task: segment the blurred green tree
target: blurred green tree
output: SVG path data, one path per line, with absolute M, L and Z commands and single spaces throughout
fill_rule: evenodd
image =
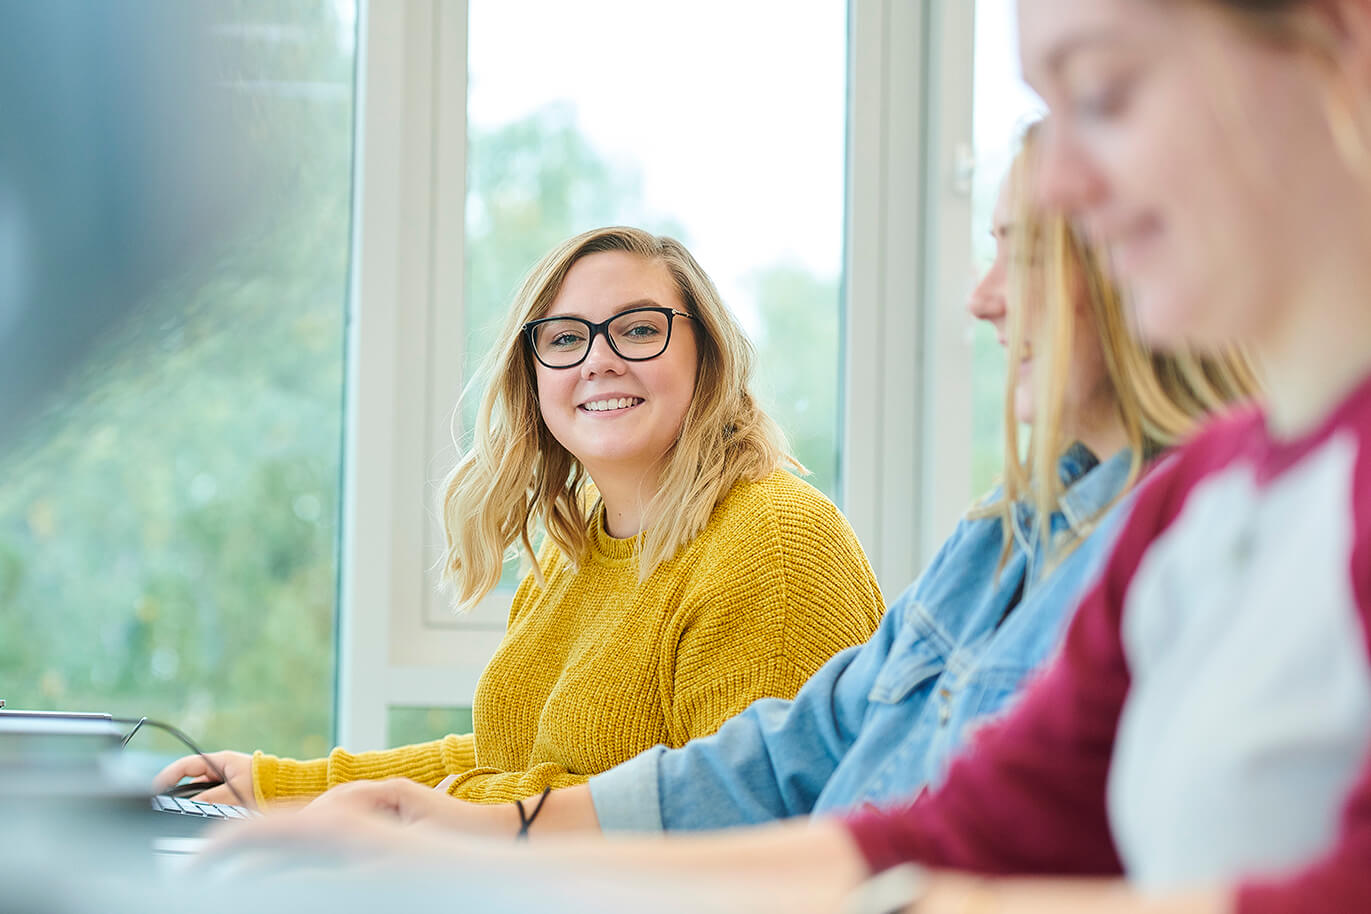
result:
M 751 283 L 761 321 L 756 342 L 759 356 L 759 395 L 768 410 L 786 432 L 793 455 L 812 472 L 807 481 L 835 498 L 838 473 L 840 321 L 838 279 L 823 279 L 796 265 L 780 264 L 757 271 Z
M 207 239 L 176 264 L 161 264 L 161 279 L 142 300 L 120 308 L 118 320 L 71 367 L 22 426 L 8 428 L 0 444 L 0 693 L 12 706 L 94 709 L 171 719 L 212 746 L 270 743 L 297 754 L 325 751 L 332 731 L 334 597 L 343 332 L 351 190 L 352 39 L 335 5 L 305 0 L 237 0 L 186 11 L 161 40 L 207 42 L 190 78 L 204 79 L 205 98 L 231 125 L 231 145 L 200 165 L 200 182 L 226 182 L 236 200 L 201 232 Z M 228 160 L 231 174 L 211 170 Z

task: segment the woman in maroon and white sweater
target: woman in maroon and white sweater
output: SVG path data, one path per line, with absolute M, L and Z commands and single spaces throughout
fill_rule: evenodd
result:
M 1054 911 L 1095 910 L 1294 912 L 1371 912 L 1371 295 L 1371 3 L 1366 0 L 1190 0 L 1021 0 L 1021 43 L 1026 74 L 1052 109 L 1039 175 L 1046 196 L 1111 245 L 1116 273 L 1131 288 L 1139 330 L 1155 344 L 1246 342 L 1265 372 L 1266 407 L 1208 430 L 1159 470 L 1141 491 L 1104 574 L 1080 607 L 1061 654 L 1011 717 L 984 731 L 940 787 L 900 810 L 866 812 L 845 823 L 870 871 L 908 860 L 987 875 L 1127 876 L 1128 882 L 1013 882 L 935 877 L 929 897 L 914 910 Z

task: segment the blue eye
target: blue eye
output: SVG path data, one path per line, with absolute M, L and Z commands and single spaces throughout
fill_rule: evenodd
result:
M 546 345 L 558 349 L 564 349 L 573 348 L 580 345 L 585 339 L 582 335 L 569 331 L 566 331 L 555 334 L 546 340 Z
M 649 339 L 661 333 L 661 329 L 656 326 L 648 323 L 641 323 L 629 328 L 623 332 L 623 336 L 634 339 Z

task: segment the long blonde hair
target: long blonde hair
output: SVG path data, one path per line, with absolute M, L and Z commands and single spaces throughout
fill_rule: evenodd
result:
M 701 532 L 715 507 L 739 481 L 762 479 L 787 462 L 785 439 L 778 425 L 759 407 L 749 388 L 755 358 L 754 349 L 705 272 L 681 242 L 629 227 L 607 227 L 577 235 L 542 257 L 524 280 L 494 347 L 481 366 L 472 385 L 486 384 L 474 423 L 472 445 L 444 481 L 441 509 L 446 538 L 442 579 L 453 588 L 459 608 L 474 604 L 497 584 L 509 550 L 517 541 L 541 587 L 544 583 L 531 538 L 538 526 L 573 565 L 580 565 L 590 547 L 593 516 L 587 491 L 588 475 L 580 462 L 557 441 L 541 418 L 533 359 L 525 343 L 523 325 L 546 314 L 574 263 L 593 253 L 623 251 L 663 265 L 672 276 L 696 335 L 699 360 L 694 395 L 675 441 L 666 454 L 656 492 L 645 507 L 643 532 L 637 543 L 640 581 Z
M 1121 292 L 1105 273 L 1103 254 L 1082 238 L 1061 213 L 1044 211 L 1035 200 L 1033 171 L 1043 122 L 1029 126 L 1007 179 L 1013 217 L 1009 279 L 1010 307 L 1008 365 L 1019 365 L 1027 351 L 1026 326 L 1030 308 L 1040 324 L 1032 369 L 1034 418 L 1024 458 L 1014 408 L 1015 374 L 1007 372 L 1004 413 L 1005 445 L 1002 497 L 976 511 L 978 516 L 1000 515 L 1004 526 L 1006 556 L 1010 546 L 1013 504 L 1027 499 L 1035 509 L 1038 539 L 1048 545 L 1047 519 L 1058 508 L 1064 489 L 1057 466 L 1061 457 L 1072 444 L 1064 427 L 1064 402 L 1076 333 L 1094 333 L 1098 335 L 1114 410 L 1125 433 L 1132 460 L 1121 494 L 1131 488 L 1152 456 L 1188 436 L 1206 417 L 1253 396 L 1260 390 L 1246 355 L 1236 347 L 1209 354 L 1152 351 L 1131 332 Z M 1078 326 L 1077 306 L 1087 302 L 1088 326 Z

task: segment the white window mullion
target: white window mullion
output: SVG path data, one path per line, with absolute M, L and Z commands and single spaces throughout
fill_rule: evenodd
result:
M 965 303 L 973 282 L 971 221 L 972 199 L 974 4 L 961 0 L 941 0 L 930 5 L 928 24 L 929 45 L 924 155 L 925 180 L 923 200 L 924 238 L 923 314 L 924 386 L 919 569 L 931 559 L 933 552 L 949 534 L 975 494 L 972 487 L 973 349 Z
M 961 190 L 958 152 L 970 139 L 972 7 L 960 1 L 908 3 L 903 0 L 853 0 L 851 5 L 844 416 L 842 491 L 844 509 L 867 550 L 886 595 L 891 598 L 914 578 L 967 505 L 970 491 L 970 352 L 961 305 L 969 261 L 969 196 Z
M 453 657 L 439 643 L 455 633 L 424 634 L 424 620 L 434 596 L 430 568 L 436 555 L 432 481 L 440 440 L 460 384 L 462 239 L 465 187 L 465 0 L 414 0 L 404 3 L 367 3 L 361 13 L 352 291 L 341 587 L 338 721 L 340 742 L 356 750 L 382 747 L 398 670 L 424 661 L 413 652 L 427 649 L 436 661 Z

